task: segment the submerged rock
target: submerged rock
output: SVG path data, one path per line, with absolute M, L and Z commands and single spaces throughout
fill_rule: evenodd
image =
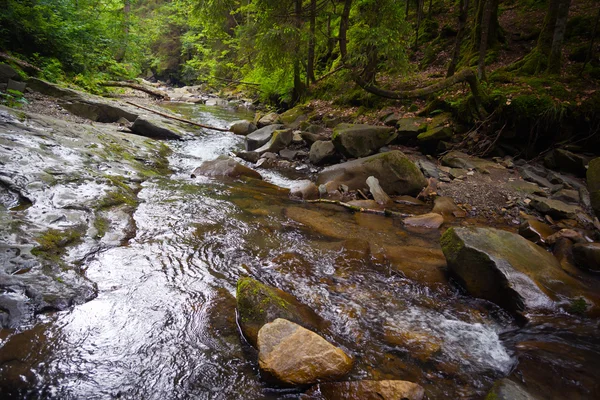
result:
M 333 345 L 317 334 L 285 319 L 277 318 L 272 322 L 265 324 L 258 333 L 259 364 L 262 371 L 274 377 L 285 384 L 296 385 L 304 385 L 323 381 L 339 379 L 349 372 L 353 364 L 352 359 L 345 354 L 343 350 Z
M 304 200 L 311 200 L 319 198 L 319 192 L 317 186 L 312 182 L 308 180 L 304 180 L 296 183 L 290 190 L 290 196 L 294 198 L 298 198 Z
M 309 329 L 316 331 L 326 328 L 326 323 L 309 307 L 301 303 L 293 296 L 277 288 L 263 284 L 254 279 L 247 277 L 238 279 L 236 296 L 239 321 L 242 332 L 249 343 L 256 347 L 259 330 L 266 324 L 280 318 L 292 321 Z
M 253 132 L 246 136 L 246 150 L 251 151 L 255 150 L 268 143 L 272 136 L 275 131 L 280 129 L 284 126 L 280 124 L 275 124 L 264 127 Z
M 572 299 L 589 295 L 587 288 L 580 282 L 565 273 L 554 256 L 535 244 L 514 233 L 488 228 L 451 228 L 441 237 L 441 246 L 448 263 L 449 270 L 459 278 L 461 282 L 472 295 L 492 301 L 509 310 L 517 312 L 553 308 L 553 300 L 559 300 L 563 296 Z
M 306 394 L 310 399 L 321 400 L 422 400 L 426 394 L 422 386 L 412 382 L 397 380 L 383 380 L 379 381 L 371 380 L 361 380 L 363 381 L 343 382 L 333 382 L 321 383 L 308 390 Z
M 542 400 L 537 397 L 532 395 L 525 390 L 521 385 L 509 379 L 505 378 L 496 382 L 492 388 L 486 396 L 486 399 L 495 400 Z
M 401 152 L 396 150 L 327 167 L 320 173 L 317 179 L 317 185 L 325 184 L 329 187 L 336 188 L 343 184 L 347 185 L 350 190 L 362 189 L 366 188 L 366 179 L 370 176 L 376 177 L 384 191 L 390 195 L 400 195 L 405 194 L 416 195 L 427 185 L 427 181 L 418 167 Z
M 206 161 L 192 172 L 192 177 L 199 176 L 236 178 L 245 177 L 262 180 L 262 176 L 257 172 L 237 162 L 233 159 L 227 156 L 221 155 L 217 159 L 210 161 Z
M 555 233 L 555 230 L 546 224 L 542 222 L 536 220 L 532 218 L 527 218 L 519 227 L 519 234 L 529 240 L 537 244 L 541 244 L 545 243 L 547 238 Z
M 421 215 L 418 216 L 405 218 L 403 221 L 405 225 L 413 227 L 425 228 L 430 229 L 436 229 L 440 227 L 444 222 L 444 218 L 442 215 L 435 213 L 429 213 Z
M 393 128 L 384 126 L 378 126 L 359 124 L 356 125 L 343 123 L 336 126 L 333 131 L 332 141 L 335 146 L 340 152 L 346 156 L 355 158 L 368 156 L 377 152 L 380 148 L 393 141 L 397 136 Z

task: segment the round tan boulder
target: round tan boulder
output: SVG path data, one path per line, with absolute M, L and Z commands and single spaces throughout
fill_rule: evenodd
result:
M 319 381 L 337 380 L 349 372 L 353 364 L 353 360 L 345 354 L 343 350 L 333 345 L 320 336 L 290 321 L 279 318 L 261 328 L 258 334 L 259 364 L 260 368 L 269 375 L 286 384 L 295 385 L 303 385 L 315 383 Z

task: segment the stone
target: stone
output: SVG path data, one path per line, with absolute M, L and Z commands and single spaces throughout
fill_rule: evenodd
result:
M 596 215 L 596 216 L 600 218 L 600 157 L 594 159 L 589 163 L 586 177 L 588 190 L 590 195 L 590 199 L 591 205 Z
M 572 204 L 578 204 L 580 200 L 580 198 L 579 191 L 575 190 L 565 189 L 560 189 L 551 196 L 551 199 L 561 201 Z
M 448 127 L 435 127 L 437 128 L 429 129 L 422 133 L 417 136 L 417 140 L 420 142 L 441 141 L 449 139 L 453 136 L 453 132 L 452 128 Z
M 329 139 L 326 135 L 309 132 L 301 132 L 302 139 L 307 142 L 308 145 L 310 146 L 314 143 L 318 141 L 328 141 Z
M 327 400 L 420 400 L 424 399 L 425 393 L 424 388 L 413 382 L 397 380 L 360 380 L 362 381 L 339 382 L 331 382 L 321 383 L 311 388 L 305 393 L 310 399 Z
M 549 236 L 555 233 L 555 230 L 546 224 L 532 218 L 527 218 L 519 227 L 519 234 L 525 238 L 537 244 L 544 244 Z
M 10 65 L 2 63 L 1 65 L 0 63 L 0 83 L 8 83 L 9 79 L 17 80 L 19 77 L 19 75 L 17 71 L 13 69 Z
M 254 279 L 247 277 L 243 277 L 238 280 L 236 293 L 238 316 L 238 321 L 243 334 L 250 344 L 256 347 L 259 330 L 266 324 L 280 318 L 292 321 L 308 329 L 315 331 L 326 329 L 326 323 L 309 307 L 301 303 L 293 296 L 277 288 L 261 283 Z
M 600 273 L 600 243 L 578 243 L 573 246 L 573 254 L 576 266 L 583 269 L 595 271 Z
M 283 159 L 287 160 L 292 161 L 296 158 L 299 152 L 298 150 L 284 149 L 279 151 L 279 156 Z
M 286 111 L 279 116 L 280 121 L 287 127 L 294 129 L 298 128 L 302 122 L 307 120 L 306 112 L 304 106 L 300 105 Z
M 403 118 L 398 120 L 397 127 L 398 140 L 404 142 L 415 138 L 421 133 L 425 132 L 427 129 L 427 124 L 425 118 Z
M 400 114 L 398 113 L 392 113 L 383 118 L 383 121 L 384 125 L 389 126 L 396 126 L 396 125 L 401 118 Z
M 449 172 L 450 177 L 454 179 L 464 179 L 467 175 L 467 171 L 463 169 L 459 168 L 451 168 Z
M 434 213 L 440 214 L 444 216 L 453 216 L 455 212 L 462 211 L 455 203 L 451 197 L 445 196 L 437 196 L 434 201 L 434 206 L 432 210 L 433 214 Z
M 275 378 L 282 383 L 290 385 L 303 385 L 312 384 L 320 381 L 335 380 L 341 378 L 349 372 L 353 365 L 353 360 L 341 349 L 333 345 L 317 334 L 297 324 L 282 318 L 277 318 L 272 322 L 265 324 L 258 333 L 259 365 L 262 371 Z
M 416 164 L 421 170 L 424 173 L 425 177 L 439 179 L 439 171 L 437 167 L 433 162 L 426 160 L 418 160 Z
M 546 238 L 546 243 L 550 245 L 554 245 L 559 238 L 565 238 L 570 240 L 576 243 L 587 243 L 584 237 L 578 232 L 572 229 L 561 229 L 561 230 L 551 235 Z
M 544 160 L 547 167 L 550 168 L 554 168 L 560 171 L 568 172 L 576 175 L 580 177 L 585 177 L 586 173 L 586 165 L 590 162 L 590 157 L 579 154 L 563 149 L 556 149 L 551 153 L 552 155 L 550 159 Z
M 438 247 L 434 248 L 429 248 L 422 246 L 405 246 L 384 246 L 386 260 L 392 270 L 400 273 L 407 278 L 417 282 L 429 285 L 435 285 L 440 284 L 447 285 L 448 281 L 446 274 L 447 263 L 443 253 Z
M 561 219 L 570 218 L 575 218 L 577 214 L 582 211 L 580 207 L 573 205 L 567 204 L 563 202 L 558 200 L 554 200 L 537 196 L 532 196 L 530 206 L 541 213 L 549 215 L 553 218 Z
M 292 142 L 296 144 L 302 144 L 303 141 L 304 143 L 304 139 L 303 139 L 300 131 L 294 131 L 293 134 Z
M 486 160 L 457 151 L 452 151 L 441 158 L 441 164 L 453 168 L 459 168 L 468 170 L 473 169 L 480 173 L 489 173 L 493 169 L 504 169 L 504 167 L 494 162 Z
M 552 188 L 553 186 L 548 179 L 540 175 L 529 166 L 518 167 L 517 169 L 521 175 L 524 180 L 532 182 L 538 185 L 543 187 Z
M 255 149 L 254 151 L 260 154 L 267 152 L 277 153 L 281 150 L 285 149 L 292 141 L 292 129 L 286 129 L 284 130 L 278 130 L 274 131 L 272 135 L 270 140 L 265 144 L 259 148 Z
M 253 132 L 246 136 L 246 150 L 251 151 L 255 150 L 268 143 L 272 136 L 275 131 L 280 129 L 284 126 L 280 124 L 275 124 L 264 127 Z
M 313 165 L 319 165 L 330 162 L 334 162 L 340 158 L 337 154 L 336 149 L 332 141 L 319 141 L 314 142 L 310 147 L 309 160 Z
M 254 151 L 241 151 L 236 153 L 236 156 L 246 161 L 253 163 L 257 163 L 259 159 L 261 156 L 260 154 Z
M 379 183 L 378 179 L 372 176 L 369 176 L 366 181 L 367 186 L 368 185 L 370 193 L 371 193 L 374 199 L 378 204 L 383 205 L 387 204 L 391 202 L 390 198 L 381 187 Z
M 343 184 L 347 185 L 350 190 L 364 189 L 366 185 L 366 180 L 370 175 L 377 178 L 383 190 L 390 195 L 416 195 L 427 185 L 427 181 L 417 166 L 400 151 L 395 150 L 386 153 L 382 153 L 335 165 L 326 168 L 318 175 L 317 185 L 324 184 L 336 188 Z
M 547 196 L 546 192 L 536 184 L 532 182 L 528 182 L 519 180 L 517 181 L 508 182 L 507 185 L 510 188 L 518 192 L 525 194 L 533 194 L 543 196 Z
M 21 82 L 11 79 L 8 80 L 7 90 L 12 90 L 24 93 L 27 85 L 26 82 Z
M 280 117 L 277 113 L 273 112 L 272 112 L 262 117 L 258 120 L 257 125 L 258 128 L 262 128 L 269 125 L 279 124 L 281 121 L 280 122 Z
M 494 383 L 494 385 L 488 393 L 485 398 L 491 400 L 542 400 L 537 397 L 532 395 L 525 390 L 522 385 L 515 382 L 507 378 L 504 378 Z
M 332 140 L 337 150 L 341 153 L 348 157 L 356 158 L 368 156 L 374 154 L 382 147 L 393 141 L 397 136 L 393 128 L 384 126 L 377 126 L 361 124 L 347 124 L 343 123 L 336 126 L 333 131 Z
M 438 229 L 444 222 L 444 218 L 442 215 L 435 213 L 428 213 L 417 216 L 405 218 L 403 221 L 405 225 L 413 227 L 423 228 L 430 229 Z
M 384 324 L 384 341 L 393 346 L 398 346 L 409 351 L 411 357 L 427 363 L 435 354 L 440 352 L 443 344 L 443 340 L 433 332 L 421 331 L 416 331 L 411 328 L 407 331 L 405 328 L 396 326 L 394 323 L 388 322 Z
M 596 296 L 584 284 L 564 272 L 556 258 L 542 248 L 514 233 L 490 228 L 453 228 L 447 230 L 441 238 L 441 245 L 448 264 L 449 271 L 456 276 L 471 295 L 489 300 L 510 311 L 518 313 L 539 310 L 552 310 L 555 305 L 554 301 L 562 301 L 564 297 L 573 300 L 580 297 L 589 297 L 597 301 Z
M 245 120 L 239 120 L 241 121 L 237 121 L 233 122 L 229 129 L 233 134 L 239 135 L 246 136 L 253 132 L 257 130 L 257 128 L 252 122 Z
M 82 99 L 83 93 L 70 89 L 62 87 L 58 85 L 36 78 L 29 78 L 27 81 L 28 87 L 34 91 L 49 96 L 61 99 L 68 99 L 72 100 L 77 99 Z
M 237 162 L 233 159 L 223 155 L 214 160 L 203 162 L 201 166 L 195 169 L 192 173 L 192 177 L 200 176 L 217 177 L 240 178 L 244 177 L 262 180 L 262 176 L 257 172 Z
M 180 134 L 171 129 L 171 127 L 167 125 L 156 120 L 151 120 L 140 116 L 135 120 L 130 129 L 133 133 L 138 135 L 156 139 L 168 139 L 179 140 L 183 137 Z
M 399 196 L 394 199 L 394 202 L 399 204 L 403 204 L 417 206 L 422 206 L 426 204 L 422 201 L 416 198 L 411 196 L 403 195 L 404 196 Z
M 319 198 L 319 191 L 316 185 L 312 182 L 308 180 L 304 180 L 295 183 L 290 189 L 290 195 L 292 198 L 296 198 L 304 200 L 311 200 Z

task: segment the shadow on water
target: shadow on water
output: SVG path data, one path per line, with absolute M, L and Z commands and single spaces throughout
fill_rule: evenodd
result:
M 229 399 L 298 398 L 300 394 L 269 388 L 261 381 L 254 356 L 239 335 L 235 321 L 235 284 L 239 276 L 248 275 L 292 293 L 332 323 L 332 330 L 345 350 L 357 360 L 348 379 L 399 379 L 416 381 L 425 387 L 429 398 L 482 398 L 494 381 L 512 373 L 523 380 L 548 378 L 538 365 L 552 361 L 556 371 L 565 371 L 565 365 L 573 367 L 563 380 L 553 380 L 554 389 L 581 398 L 597 393 L 598 359 L 598 325 L 556 317 L 519 329 L 512 318 L 492 304 L 466 296 L 448 282 L 439 245 L 440 233 L 406 231 L 396 220 L 374 215 L 352 214 L 338 208 L 294 203 L 282 192 L 262 183 L 189 178 L 189 172 L 201 163 L 244 144 L 233 134 L 202 131 L 195 140 L 171 143 L 174 152 L 170 160 L 175 174 L 146 181 L 138 197 L 141 202 L 134 215 L 138 234 L 125 245 L 99 253 L 85 265 L 87 277 L 98 284 L 98 298 L 65 312 L 41 316 L 35 328 L 9 336 L 0 351 L 0 385 L 5 398 L 92 399 Z M 245 116 L 230 110 L 200 106 L 178 105 L 168 107 L 205 123 L 222 125 Z M 312 230 L 297 221 L 308 217 Z

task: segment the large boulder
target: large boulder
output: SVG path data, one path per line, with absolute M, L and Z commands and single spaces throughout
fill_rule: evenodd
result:
M 492 389 L 488 393 L 485 398 L 487 400 L 538 400 L 539 398 L 527 392 L 522 386 L 522 385 L 515 382 L 506 378 L 496 381 Z
M 1 65 L 0 63 L 0 83 L 8 83 L 9 79 L 18 80 L 19 76 L 19 75 L 10 65 L 2 63 Z
M 237 162 L 233 159 L 223 155 L 212 161 L 206 161 L 192 172 L 192 177 L 198 176 L 219 177 L 237 178 L 246 177 L 262 180 L 262 176 L 257 172 Z
M 587 177 L 587 182 L 588 190 L 590 194 L 590 198 L 592 207 L 596 215 L 600 218 L 600 157 L 594 159 L 590 162 L 588 166 Z
M 293 137 L 292 129 L 285 129 L 283 130 L 278 130 L 274 131 L 269 141 L 262 146 L 254 150 L 256 152 L 260 154 L 267 153 L 265 152 L 277 153 L 281 150 L 285 149 L 292 141 Z
M 279 116 L 281 122 L 290 128 L 295 129 L 299 127 L 302 122 L 306 121 L 308 117 L 307 118 L 306 112 L 304 106 L 300 105 L 286 111 Z
M 333 345 L 317 334 L 285 319 L 278 318 L 262 327 L 258 333 L 259 365 L 262 371 L 282 382 L 291 385 L 304 385 L 323 381 L 339 379 L 349 372 L 353 364 L 353 360 L 341 349 Z
M 337 160 L 339 161 L 339 157 L 337 155 L 336 149 L 332 141 L 315 141 L 312 145 L 310 149 L 309 158 L 310 162 L 315 165 L 320 165 L 329 162 Z
M 397 380 L 383 380 L 379 381 L 371 380 L 361 380 L 363 381 L 345 382 L 331 382 L 321 383 L 310 388 L 306 393 L 311 399 L 326 400 L 420 400 L 424 398 L 425 392 L 423 387 L 413 382 Z
M 426 119 L 422 118 L 403 118 L 398 120 L 397 125 L 397 132 L 399 141 L 407 141 L 415 138 L 421 133 L 425 132 L 427 129 L 427 124 Z
M 370 176 L 377 178 L 383 190 L 390 195 L 416 195 L 427 185 L 427 181 L 418 167 L 400 151 L 395 150 L 330 166 L 324 169 L 318 176 L 317 185 L 325 184 L 329 187 L 336 188 L 344 183 L 352 190 L 367 188 L 366 179 Z
M 573 253 L 576 265 L 583 269 L 595 271 L 600 273 L 600 243 L 578 243 L 573 246 Z
M 469 228 L 465 227 L 448 229 L 441 238 L 441 244 L 449 269 L 472 295 L 489 300 L 513 312 L 549 309 L 554 308 L 554 301 L 559 301 L 566 298 L 572 301 L 580 297 L 587 297 L 590 293 L 583 284 L 563 271 L 557 259 L 542 248 L 514 233 L 490 228 Z M 597 300 L 595 294 L 588 297 Z
M 139 135 L 156 139 L 171 139 L 178 140 L 182 138 L 181 134 L 175 131 L 171 126 L 159 121 L 140 116 L 135 120 L 130 129 L 133 133 Z
M 280 124 L 275 124 L 264 127 L 253 132 L 246 136 L 246 151 L 252 151 L 259 148 L 269 142 L 274 132 L 284 127 Z
M 246 120 L 241 120 L 233 122 L 229 129 L 233 134 L 239 135 L 246 136 L 255 131 L 256 131 L 257 127 L 251 122 Z
M 332 139 L 335 146 L 344 156 L 355 158 L 368 156 L 377 152 L 382 147 L 394 140 L 397 136 L 393 127 L 368 125 L 362 124 L 347 124 L 343 123 L 336 126 L 333 131 Z
M 560 171 L 568 172 L 584 178 L 586 174 L 586 165 L 590 162 L 590 157 L 579 154 L 563 149 L 556 149 L 543 160 L 546 167 L 556 169 Z
M 289 320 L 315 331 L 326 329 L 326 323 L 309 307 L 301 303 L 293 296 L 277 288 L 263 284 L 254 279 L 247 277 L 243 277 L 238 280 L 236 296 L 239 321 L 242 332 L 250 344 L 256 347 L 259 330 L 266 324 L 278 318 Z

